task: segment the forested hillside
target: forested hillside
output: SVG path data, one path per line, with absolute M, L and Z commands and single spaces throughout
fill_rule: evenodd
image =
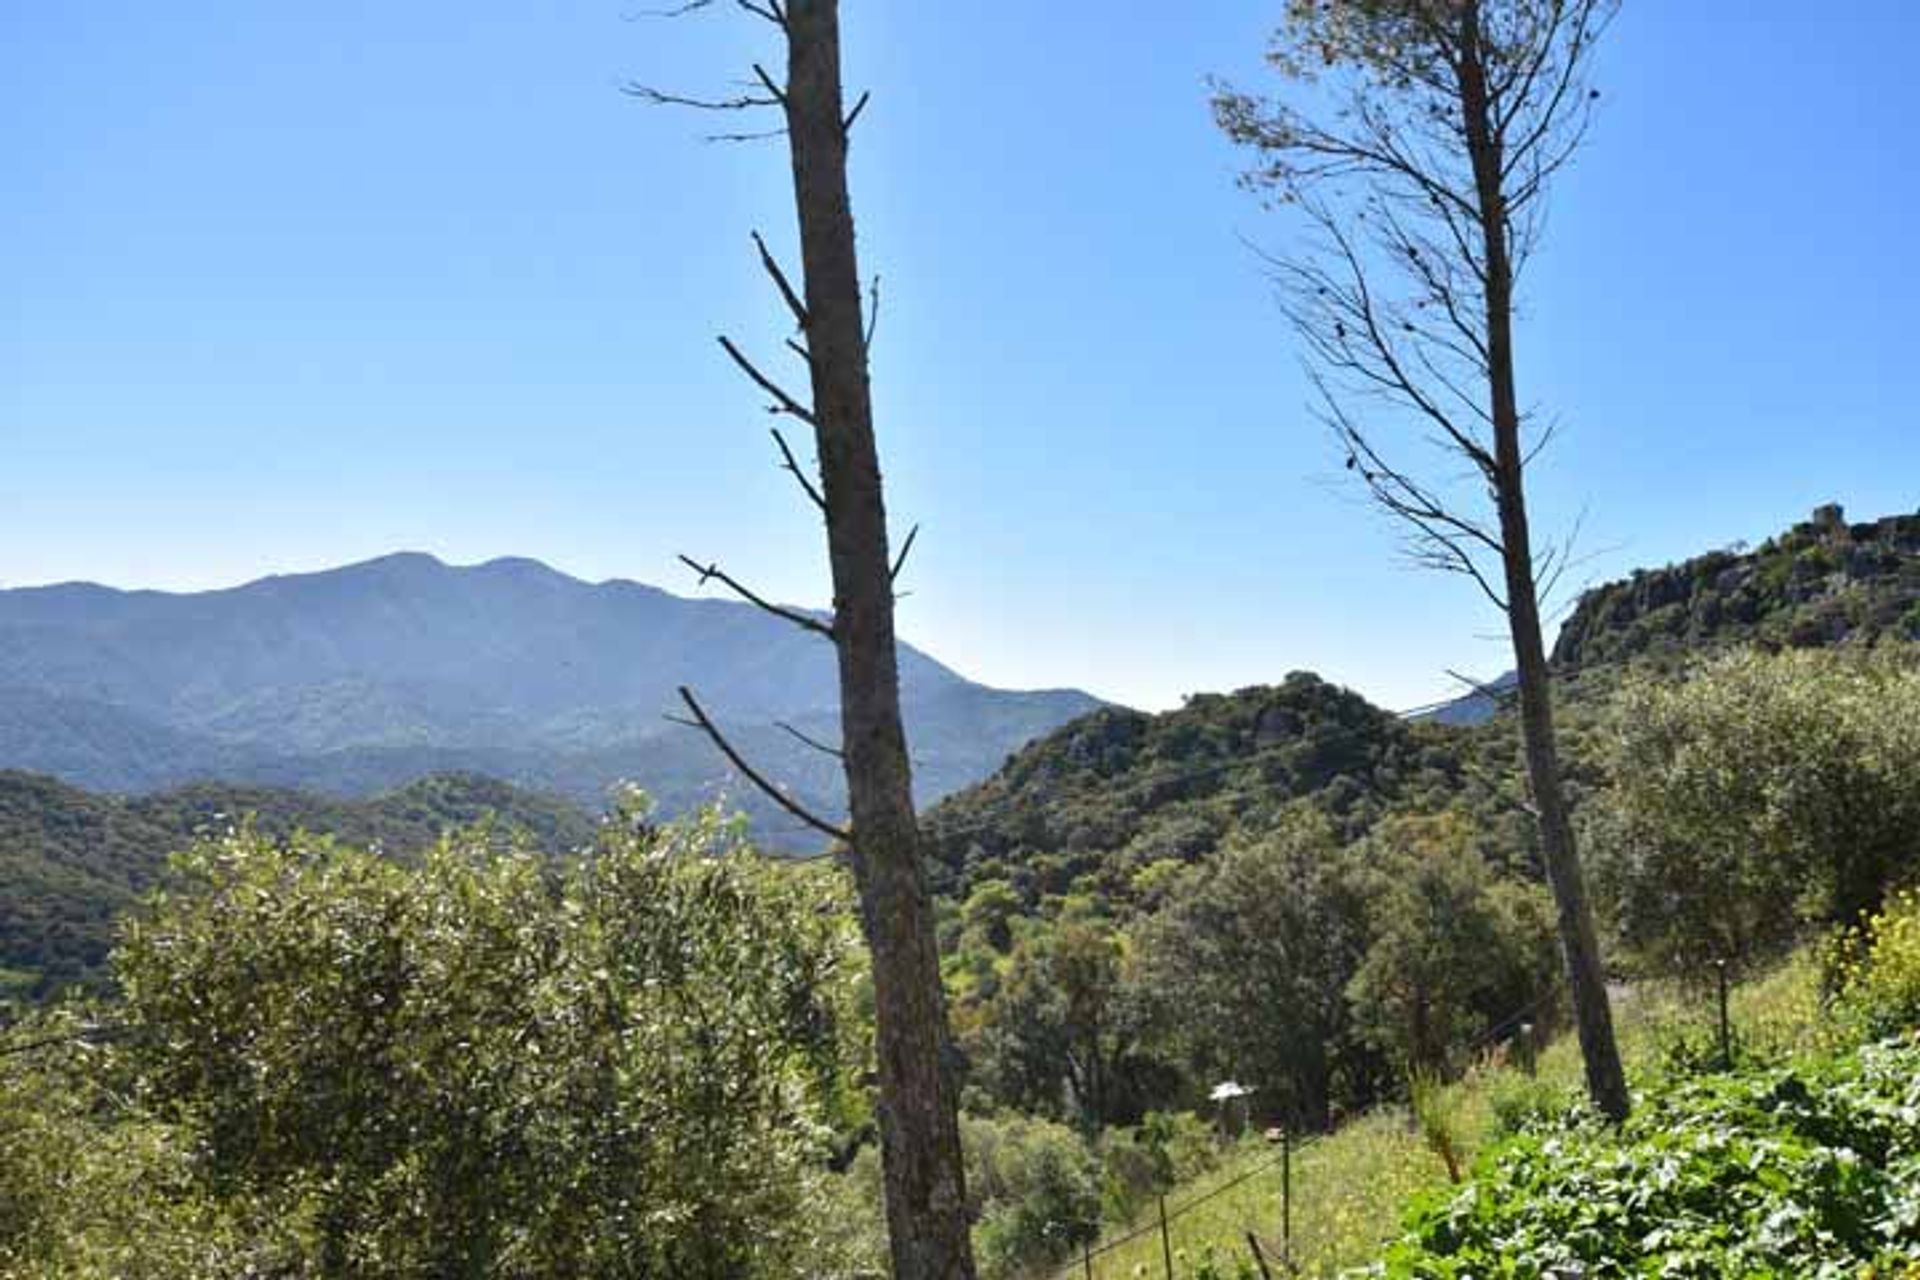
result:
M 1183 707 L 1159 716 L 1110 707 L 1075 720 L 1019 750 L 990 778 L 935 805 L 925 816 L 936 887 L 962 898 L 981 879 L 1004 879 L 1030 909 L 1068 894 L 1092 894 L 1119 911 L 1136 898 L 1135 877 L 1152 863 L 1200 861 L 1229 835 L 1266 831 L 1299 801 L 1325 813 L 1346 836 L 1358 835 L 1389 810 L 1452 807 L 1473 813 L 1499 845 L 1502 866 L 1528 868 L 1533 839 L 1508 679 L 1450 705 L 1471 710 L 1403 719 L 1309 673 L 1294 673 L 1283 684 L 1191 698 Z M 1599 586 L 1582 595 L 1553 649 L 1569 786 L 1576 799 L 1599 783 L 1593 719 L 1608 698 L 1644 662 L 1667 670 L 1728 647 L 1856 647 L 1920 637 L 1920 514 L 1848 525 L 1830 508 L 1748 553 L 1715 552 Z
M 1356 837 L 1390 809 L 1462 806 L 1492 815 L 1511 786 L 1486 748 L 1500 738 L 1437 723 L 1409 722 L 1309 673 L 1293 673 L 1281 685 L 1192 697 L 1182 708 L 1158 716 L 1112 708 L 1081 718 L 1022 749 L 988 780 L 937 805 L 925 816 L 936 888 L 962 897 L 981 880 L 1004 878 L 1030 909 L 1067 894 L 1091 895 L 1118 911 L 1138 897 L 1137 877 L 1152 866 L 1200 862 L 1230 834 L 1270 830 L 1302 803 L 1325 815 L 1343 836 Z
M 299 829 L 331 835 L 345 843 L 408 857 L 431 845 L 446 829 L 493 817 L 504 831 L 521 832 L 538 848 L 556 853 L 589 843 L 597 824 L 568 801 L 469 774 L 428 777 L 366 801 L 349 801 L 276 788 L 207 783 L 131 798 L 94 794 L 41 775 L 0 770 L 0 965 L 10 987 L 30 993 L 96 976 L 114 939 L 116 918 L 162 875 L 168 855 L 252 817 L 262 835 L 280 839 Z

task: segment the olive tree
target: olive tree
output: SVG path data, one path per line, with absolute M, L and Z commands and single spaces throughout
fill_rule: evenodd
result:
M 170 887 L 133 920 L 113 963 L 124 990 L 115 1065 L 144 1121 L 182 1136 L 181 1194 L 215 1205 L 273 1204 L 302 1229 L 305 1274 L 370 1276 L 797 1277 L 830 1273 L 808 1213 L 839 1134 L 866 1122 L 856 1075 L 866 1050 L 855 1003 L 863 972 L 837 871 L 770 866 L 712 814 L 672 825 L 610 822 L 594 856 L 559 870 L 538 855 L 498 849 L 483 831 L 452 837 L 415 868 L 303 835 L 282 846 L 245 830 L 186 854 Z M 158 1181 L 145 1194 L 158 1201 L 174 1193 Z
M 1696 973 L 1708 960 L 1751 961 L 1791 946 L 1809 924 L 1853 925 L 1880 905 L 1888 889 L 1920 872 L 1920 674 L 1908 654 L 1802 651 L 1777 654 L 1739 652 L 1698 664 L 1680 679 L 1639 672 L 1625 681 L 1609 706 L 1600 738 L 1608 780 L 1587 817 L 1598 887 L 1623 941 L 1659 969 Z

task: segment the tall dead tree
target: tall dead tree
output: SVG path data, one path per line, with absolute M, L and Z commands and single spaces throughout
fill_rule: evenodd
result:
M 1579 149 L 1598 94 L 1586 82 L 1591 54 L 1618 0 L 1290 0 L 1267 61 L 1294 84 L 1286 102 L 1218 88 L 1215 117 L 1228 136 L 1260 156 L 1244 183 L 1301 214 L 1307 232 L 1301 248 L 1270 258 L 1291 321 L 1304 345 L 1321 412 L 1372 499 L 1410 530 L 1410 553 L 1419 563 L 1465 575 L 1506 614 L 1514 655 L 1527 770 L 1546 874 L 1552 889 L 1590 1098 L 1603 1114 L 1622 1119 L 1629 1109 L 1596 935 L 1563 788 L 1539 602 L 1567 561 L 1565 546 L 1536 550 L 1526 507 L 1525 471 L 1551 435 L 1518 400 L 1514 335 L 1515 283 L 1539 240 L 1549 183 Z M 1409 436 L 1431 448 L 1431 466 L 1407 461 Z
M 771 605 L 713 566 L 694 568 L 770 611 L 833 642 L 838 659 L 843 763 L 851 818 L 845 831 L 807 812 L 753 771 L 684 689 L 693 717 L 742 772 L 786 808 L 824 833 L 845 838 L 858 887 L 875 986 L 880 1130 L 892 1265 L 896 1280 L 969 1280 L 974 1275 L 953 1084 L 944 1069 L 948 1036 L 932 909 L 924 871 L 900 701 L 894 614 L 895 582 L 914 537 L 909 534 L 897 558 L 890 551 L 869 384 L 870 318 L 863 303 L 847 175 L 848 137 L 867 99 L 848 109 L 843 101 L 837 0 L 731 0 L 735 8 L 777 26 L 787 51 L 784 83 L 756 65 L 754 87 L 736 97 L 703 101 L 637 88 L 651 100 L 722 110 L 772 109 L 780 114 L 791 158 L 802 267 L 797 289 L 756 234 L 758 257 L 795 323 L 799 340 L 789 344 L 810 370 L 810 404 L 786 390 L 727 338 L 719 339 L 726 354 L 770 400 L 769 409 L 812 427 L 818 471 L 810 476 L 776 430 L 780 459 L 825 522 L 834 597 L 829 620 Z M 708 8 L 714 0 L 693 0 L 676 13 Z

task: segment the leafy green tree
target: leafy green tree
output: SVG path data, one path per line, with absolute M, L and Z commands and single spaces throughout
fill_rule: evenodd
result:
M 837 875 L 769 866 L 741 846 L 734 828 L 713 814 L 662 827 L 629 818 L 607 824 L 594 855 L 567 867 L 499 845 L 483 830 L 451 838 L 412 868 L 304 835 L 280 845 L 246 830 L 183 855 L 173 882 L 130 926 L 114 961 L 126 996 L 110 1068 L 176 1157 L 172 1176 L 143 1189 L 154 1202 L 210 1206 L 229 1219 L 249 1205 L 277 1206 L 303 1231 L 297 1273 L 321 1276 L 796 1276 L 820 1273 L 809 1209 L 836 1134 L 867 1122 L 853 1070 L 867 1050 L 851 1005 L 863 976 L 846 887 Z M 250 1275 L 236 1264 L 178 1273 Z
M 1072 918 L 1027 929 L 1014 949 L 993 1000 L 987 1006 L 977 1044 L 981 1076 L 1001 1103 L 1044 1115 L 1074 1118 L 1088 1132 L 1097 1132 L 1104 1124 L 1138 1115 L 1147 1101 L 1145 1085 L 1164 1076 L 1144 1057 L 1140 1041 L 1142 1027 L 1122 937 L 1102 921 Z
M 1322 1122 L 1338 1089 L 1348 1101 L 1362 1088 L 1343 1056 L 1349 1037 L 1344 990 L 1365 946 L 1356 901 L 1339 873 L 1339 844 L 1331 824 L 1319 814 L 1301 813 L 1266 836 L 1232 844 L 1193 871 L 1137 929 L 1141 981 L 1162 1039 L 1201 1084 L 1231 1078 L 1257 1087 L 1256 1109 L 1297 1122 Z
M 992 1116 L 964 1116 L 962 1121 L 968 1183 L 976 1209 L 975 1238 L 983 1275 L 991 1280 L 1033 1275 L 1042 1268 L 1057 1265 L 1099 1235 L 1102 1206 L 1100 1164 L 1091 1149 L 1075 1131 L 1052 1121 L 1003 1112 Z
M 1363 899 L 1371 941 L 1347 989 L 1361 1033 L 1416 1073 L 1441 1073 L 1457 1063 L 1459 1049 L 1498 1022 L 1543 999 L 1553 988 L 1555 965 L 1551 900 L 1536 885 L 1498 878 L 1477 846 L 1474 827 L 1458 813 L 1389 819 L 1353 851 L 1353 881 Z
M 1596 856 L 1596 877 L 1616 926 L 1641 957 L 1665 969 L 1694 970 L 1711 958 L 1748 959 L 1782 949 L 1811 921 L 1850 924 L 1879 907 L 1887 888 L 1920 869 L 1920 674 L 1908 653 L 1891 650 L 1867 654 L 1830 651 L 1731 654 L 1698 666 L 1682 680 L 1639 674 L 1625 681 L 1612 703 L 1600 740 L 1611 785 L 1597 796 L 1589 820 Z

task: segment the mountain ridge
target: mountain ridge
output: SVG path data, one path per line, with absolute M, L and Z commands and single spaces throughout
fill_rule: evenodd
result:
M 453 768 L 562 791 L 595 808 L 615 782 L 638 781 L 674 811 L 705 801 L 724 788 L 751 810 L 758 804 L 727 772 L 708 742 L 666 723 L 681 684 L 692 685 L 727 732 L 755 740 L 757 762 L 814 808 L 840 812 L 840 777 L 774 725 L 787 721 L 818 736 L 837 733 L 837 673 L 830 645 L 743 602 L 681 596 L 625 577 L 588 582 L 521 555 L 456 566 L 426 552 L 404 551 L 319 571 L 273 575 L 209 591 L 123 590 L 91 582 L 0 589 L 0 765 L 40 770 L 93 789 L 136 792 L 211 777 L 361 794 Z M 921 799 L 930 800 L 985 775 L 1019 743 L 1102 703 L 1078 690 L 996 690 L 969 680 L 919 649 L 901 646 L 902 695 L 921 772 Z

